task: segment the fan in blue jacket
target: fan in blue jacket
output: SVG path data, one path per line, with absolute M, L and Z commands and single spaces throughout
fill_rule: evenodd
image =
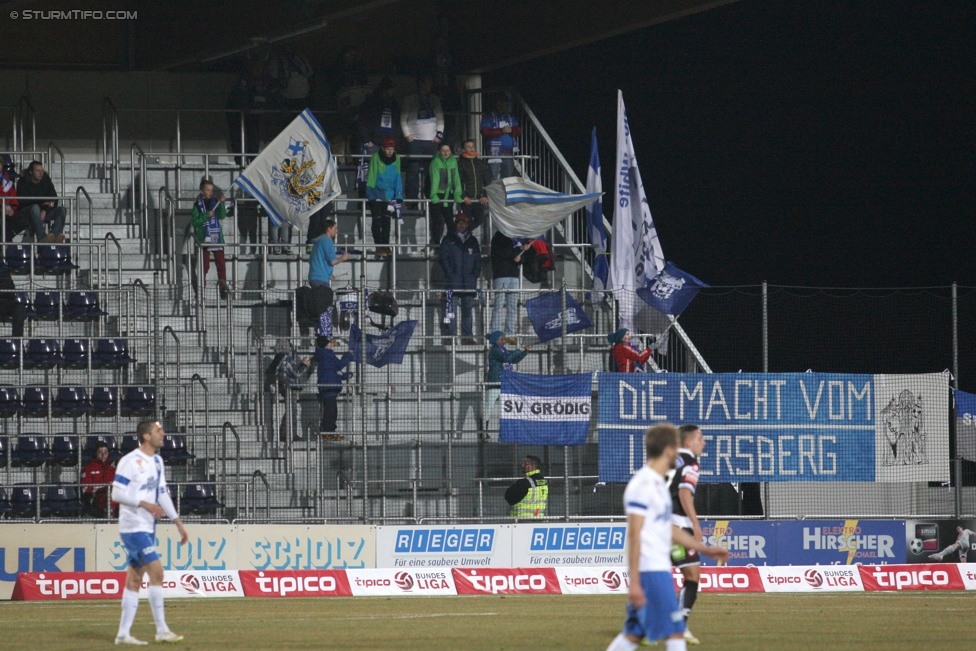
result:
M 335 339 L 319 335 L 316 340 L 316 348 L 313 360 L 317 366 L 317 380 L 319 392 L 319 399 L 322 406 L 320 429 L 325 440 L 342 440 L 342 435 L 331 434 L 337 430 L 338 409 L 337 398 L 342 389 L 342 382 L 351 377 L 351 372 L 341 372 L 347 365 L 354 360 L 353 352 L 346 352 L 340 359 L 333 350 Z
M 445 324 L 447 332 L 452 335 L 456 334 L 457 312 L 457 303 L 460 298 L 462 335 L 469 338 L 473 338 L 473 326 L 472 307 L 478 279 L 481 274 L 481 254 L 478 240 L 470 231 L 470 222 L 468 216 L 462 212 L 455 217 L 455 231 L 445 235 L 441 242 L 438 255 L 445 277 L 445 286 L 448 290 L 445 308 Z

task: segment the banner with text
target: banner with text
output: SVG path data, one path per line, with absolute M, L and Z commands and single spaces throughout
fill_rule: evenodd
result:
M 380 526 L 376 528 L 376 567 L 381 568 L 415 568 L 434 569 L 468 567 L 510 567 L 512 563 L 512 525 L 446 525 L 442 526 Z
M 640 374 L 598 373 L 599 479 L 605 482 L 626 482 L 645 461 L 643 431 L 657 422 L 698 423 L 705 436 L 706 448 L 701 457 L 701 482 L 759 482 L 832 481 L 865 482 L 948 481 L 949 475 L 948 374 L 884 375 L 808 373 L 774 374 Z
M 522 567 L 625 566 L 624 548 L 626 536 L 626 523 L 612 523 L 562 524 L 551 523 L 539 524 L 513 524 L 512 543 L 512 565 Z
M 585 445 L 591 414 L 592 388 L 592 373 L 557 376 L 522 374 L 503 369 L 501 377 L 501 408 L 499 442 L 535 445 Z

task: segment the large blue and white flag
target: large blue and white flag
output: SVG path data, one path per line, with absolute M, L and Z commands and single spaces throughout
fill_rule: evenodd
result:
M 582 445 L 586 443 L 592 404 L 592 373 L 558 376 L 521 374 L 503 369 L 501 380 L 501 408 L 499 442 L 539 445 Z
M 615 197 L 610 266 L 610 286 L 619 304 L 620 326 L 636 333 L 641 331 L 656 334 L 666 331 L 671 322 L 663 315 L 647 310 L 640 314 L 641 303 L 637 299 L 636 290 L 648 285 L 665 267 L 664 256 L 643 186 L 621 91 L 618 90 L 617 143 L 615 178 Z
M 702 287 L 709 287 L 697 278 L 677 268 L 672 262 L 668 262 L 665 267 L 655 278 L 650 285 L 637 291 L 638 296 L 647 304 L 665 314 L 675 317 L 681 314 L 694 298 Z
M 264 207 L 275 226 L 286 222 L 306 231 L 309 217 L 340 195 L 341 191 L 335 162 L 329 142 L 321 126 L 310 110 L 306 109 L 268 145 L 235 181 Z
M 533 238 L 538 236 L 577 210 L 582 208 L 601 195 L 590 193 L 579 195 L 557 192 L 523 178 L 509 177 L 492 182 L 486 188 L 494 224 L 505 235 L 512 238 L 521 237 Z
M 564 291 L 547 293 L 526 301 L 525 305 L 528 317 L 541 343 L 563 336 L 563 321 L 565 320 L 565 333 L 568 334 L 594 326 L 592 322 L 580 304 L 569 294 Z M 562 308 L 562 294 L 565 294 L 565 312 Z
M 591 153 L 587 176 L 586 187 L 587 194 L 598 194 L 597 198 L 586 208 L 588 231 L 590 239 L 594 252 L 594 258 L 592 270 L 593 276 L 593 292 L 601 292 L 607 287 L 609 271 L 609 266 L 607 258 L 607 238 L 604 226 L 604 217 L 602 207 L 602 186 L 601 171 L 596 133 L 596 127 L 592 129 L 591 144 Z M 592 300 L 599 300 L 600 296 L 594 296 Z
M 379 369 L 388 364 L 398 364 L 402 363 L 404 355 L 418 321 L 414 320 L 401 322 L 386 332 L 380 335 L 365 335 L 365 356 L 361 355 L 362 334 L 358 326 L 353 323 L 350 327 L 350 350 L 353 354 L 356 361 L 363 362 Z

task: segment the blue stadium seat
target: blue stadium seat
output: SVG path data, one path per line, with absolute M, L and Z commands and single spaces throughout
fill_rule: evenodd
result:
M 57 395 L 53 405 L 54 411 L 67 415 L 78 415 L 86 413 L 92 410 L 92 406 L 87 388 L 83 387 L 59 387 L 57 391 Z
M 59 316 L 60 294 L 57 292 L 44 292 L 40 291 L 35 294 L 33 305 L 35 319 L 57 320 Z
M 167 435 L 164 440 L 160 453 L 167 465 L 179 466 L 186 465 L 188 461 L 195 458 L 195 455 L 188 452 L 185 435 Z
M 35 265 L 35 269 L 39 272 L 57 273 L 66 272 L 72 269 L 78 269 L 79 267 L 71 262 L 70 253 L 70 247 L 54 245 L 45 245 L 36 247 L 38 255 Z
M 108 314 L 100 308 L 98 294 L 94 292 L 71 292 L 68 299 L 68 303 L 65 309 L 65 316 L 77 320 L 93 320 Z
M 137 435 L 126 435 L 122 437 L 121 444 L 121 453 L 125 455 L 139 447 L 139 441 Z
M 37 491 L 35 487 L 29 485 L 17 484 L 9 489 L 9 497 L 11 509 L 11 516 L 17 518 L 34 518 L 37 512 L 37 505 L 35 500 L 37 495 Z
M 52 460 L 54 464 L 64 467 L 72 467 L 78 465 L 80 460 L 79 455 L 79 442 L 77 436 L 64 434 L 60 434 L 53 437 L 51 446 Z
M 20 364 L 20 358 L 21 342 L 16 339 L 0 339 L 0 367 L 5 368 L 19 368 Z
M 29 272 L 30 266 L 30 258 L 31 256 L 30 247 L 22 245 L 9 245 L 5 247 L 5 258 L 6 266 L 13 272 Z
M 10 387 L 4 387 L 0 389 L 0 418 L 8 418 L 23 412 L 24 408 L 18 389 Z
M 96 414 L 109 415 L 116 415 L 118 403 L 118 388 L 113 386 L 101 386 L 94 387 L 91 396 L 92 406 L 93 410 Z
M 126 387 L 123 403 L 123 411 L 130 415 L 154 415 L 156 410 L 156 401 L 155 388 L 151 386 L 143 386 L 139 387 Z
M 23 306 L 25 314 L 25 318 L 33 318 L 35 315 L 34 307 L 27 292 L 15 292 L 14 296 L 16 302 L 21 304 Z
M 85 339 L 69 339 L 64 342 L 62 349 L 63 366 L 73 368 L 87 368 L 89 357 L 89 341 Z
M 11 517 L 11 512 L 12 510 L 9 499 L 9 494 L 6 488 L 0 485 L 0 518 L 7 518 Z
M 23 397 L 24 415 L 30 417 L 47 417 L 49 414 L 50 396 L 50 390 L 46 387 L 28 387 L 24 390 Z
M 79 499 L 77 487 L 72 484 L 60 484 L 47 487 L 46 499 L 42 501 L 42 514 L 57 517 L 78 517 L 84 510 L 84 505 Z
M 51 339 L 33 339 L 28 341 L 24 362 L 25 368 L 50 369 L 62 362 L 59 341 Z
M 8 462 L 9 440 L 7 436 L 0 436 L 0 468 L 6 467 Z
M 188 484 L 185 488 L 181 503 L 181 510 L 197 515 L 207 515 L 214 514 L 216 510 L 225 507 L 222 503 L 217 500 L 214 485 L 212 484 Z
M 107 444 L 109 448 L 109 460 L 116 461 L 121 458 L 121 452 L 118 446 L 115 436 L 102 432 L 89 435 L 86 440 L 85 451 L 90 456 L 94 454 L 95 447 L 99 442 L 103 442 Z
M 93 364 L 99 367 L 119 367 L 136 361 L 128 355 L 127 339 L 100 339 L 97 342 L 93 359 Z
M 18 444 L 13 456 L 14 464 L 26 467 L 38 467 L 49 461 L 53 461 L 53 457 L 47 446 L 47 442 L 43 436 L 38 434 L 28 434 L 30 435 L 19 436 L 17 440 Z

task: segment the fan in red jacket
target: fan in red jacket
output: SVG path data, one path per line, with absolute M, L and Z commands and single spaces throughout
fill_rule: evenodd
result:
M 81 476 L 81 483 L 84 487 L 82 496 L 91 513 L 97 517 L 107 517 L 106 505 L 108 497 L 108 488 L 114 480 L 115 474 L 115 468 L 109 460 L 109 448 L 106 443 L 101 442 L 96 445 L 92 460 L 83 468 Z M 118 514 L 118 506 L 113 501 L 113 517 Z
M 638 372 L 637 364 L 643 364 L 647 362 L 652 352 L 650 347 L 646 348 L 643 352 L 639 352 L 630 345 L 631 335 L 627 329 L 623 328 L 607 335 L 607 339 L 614 345 L 611 351 L 611 356 L 618 372 L 629 373 Z

